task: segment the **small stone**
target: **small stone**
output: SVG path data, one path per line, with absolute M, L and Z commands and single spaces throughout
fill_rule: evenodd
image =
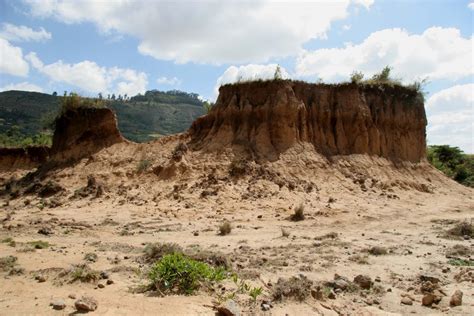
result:
M 65 308 L 66 306 L 65 302 L 61 299 L 58 299 L 53 301 L 49 304 L 53 307 L 53 309 L 57 310 L 61 310 Z
M 372 285 L 372 281 L 370 277 L 366 275 L 359 275 L 354 278 L 354 283 L 358 284 L 362 289 L 370 289 Z
M 91 297 L 83 296 L 75 302 L 75 308 L 80 312 L 87 312 L 96 310 L 98 305 L 97 301 L 93 298 Z
M 270 310 L 271 306 L 270 308 L 270 305 L 263 303 L 262 302 L 261 307 L 262 311 L 266 311 Z
M 35 281 L 36 280 L 40 283 L 42 283 L 46 281 L 46 277 L 42 275 L 38 275 L 35 277 Z
M 76 295 L 72 293 L 68 295 L 68 298 L 72 299 L 76 299 Z
M 232 300 L 227 300 L 225 303 L 217 307 L 217 311 L 223 315 L 226 316 L 239 316 L 240 314 L 240 309 L 236 302 Z
M 103 283 L 99 283 L 98 286 L 98 288 L 102 288 L 100 289 L 105 288 L 105 285 Z
M 107 285 L 110 285 L 114 283 L 114 281 L 110 279 L 109 278 L 106 282 Z
M 38 234 L 46 235 L 50 235 L 54 233 L 53 232 L 51 228 L 47 227 L 43 227 L 38 230 Z
M 424 295 L 422 299 L 422 305 L 425 306 L 430 307 L 434 302 L 436 298 L 435 294 L 429 293 L 425 295 Z
M 195 236 L 199 236 L 199 232 L 196 231 L 192 234 Z
M 264 216 L 261 215 L 258 215 L 257 218 L 260 219 Z
M 328 298 L 331 299 L 336 299 L 336 295 L 334 291 L 332 290 L 331 290 L 328 295 Z
M 322 300 L 323 298 L 323 293 L 320 288 L 316 288 L 318 289 L 311 289 L 311 295 L 314 299 L 318 300 Z
M 413 303 L 411 299 L 408 297 L 406 296 L 401 299 L 401 304 L 408 305 L 413 305 Z
M 346 281 L 340 278 L 341 279 L 337 279 L 333 282 L 334 286 L 335 289 L 346 290 L 349 285 Z
M 453 306 L 458 306 L 462 305 L 462 302 L 463 292 L 459 290 L 456 290 L 452 296 L 450 300 L 450 306 L 455 307 Z
M 108 279 L 109 277 L 109 273 L 105 271 L 101 271 L 100 274 L 100 278 L 103 279 Z

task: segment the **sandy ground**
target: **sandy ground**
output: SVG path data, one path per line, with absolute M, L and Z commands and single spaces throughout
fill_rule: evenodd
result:
M 472 263 L 474 241 L 468 238 L 448 236 L 447 231 L 461 222 L 474 220 L 474 191 L 456 184 L 428 166 L 406 165 L 396 167 L 384 160 L 361 157 L 341 158 L 330 162 L 313 153 L 301 157 L 302 147 L 287 152 L 277 161 L 235 167 L 235 153 L 206 154 L 187 151 L 177 162 L 170 155 L 180 138 L 171 138 L 151 145 L 117 144 L 75 165 L 51 171 L 41 182 L 54 181 L 64 189 L 48 198 L 22 192 L 17 198 L 1 197 L 0 257 L 13 256 L 17 258 L 14 269 L 0 269 L 0 315 L 71 314 L 75 312 L 74 301 L 84 295 L 95 297 L 99 305 L 94 314 L 123 315 L 215 315 L 213 307 L 220 296 L 215 292 L 203 290 L 191 296 L 175 295 L 161 297 L 152 292 L 137 293 L 133 290 L 147 283 L 149 265 L 142 261 L 144 246 L 149 243 L 177 243 L 187 251 L 217 253 L 230 260 L 232 269 L 249 284 L 263 288 L 263 292 L 254 303 L 246 293 L 234 297 L 243 314 L 282 315 L 347 315 L 436 314 L 469 315 L 474 309 L 474 267 L 451 265 L 446 255 L 456 245 L 464 245 L 466 250 L 459 258 Z M 331 290 L 326 283 L 334 280 L 336 273 L 351 282 L 358 275 L 368 275 L 373 282 L 370 290 L 335 290 L 335 297 L 318 299 L 309 295 L 301 302 L 290 297 L 274 301 L 273 292 L 279 279 L 303 275 L 313 282 L 312 289 L 321 284 L 325 292 Z M 114 284 L 107 285 L 105 278 L 91 282 L 70 281 L 70 275 L 64 274 L 71 266 L 85 263 L 98 272 L 106 271 Z M 439 303 L 428 307 L 422 305 L 423 294 L 420 290 L 427 278 L 446 294 Z M 76 195 L 79 189 L 84 188 L 90 175 L 103 187 L 103 194 L 97 197 L 93 186 L 81 196 Z M 450 307 L 449 301 L 455 290 L 463 291 L 462 306 Z M 233 227 L 229 236 L 218 235 L 218 226 L 227 219 Z M 295 209 L 300 204 L 304 206 L 305 219 L 300 221 L 289 220 Z M 50 301 L 63 299 L 67 307 L 59 312 L 51 308 Z M 383 247 L 388 253 L 377 256 L 368 252 L 374 246 Z M 43 249 L 36 249 L 28 243 L 40 240 L 50 243 Z M 273 307 L 268 311 L 262 311 L 262 300 L 270 300 Z M 20 173 L 1 173 L 3 183 Z M 97 254 L 95 262 L 84 260 L 86 253 Z M 402 297 L 411 297 L 412 305 L 401 304 Z M 233 285 L 228 279 L 223 283 L 229 292 Z M 282 237 L 282 229 L 290 234 Z

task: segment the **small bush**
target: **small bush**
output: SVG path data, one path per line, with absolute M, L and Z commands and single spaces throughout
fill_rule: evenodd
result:
M 16 247 L 16 242 L 12 239 L 14 238 L 8 237 L 0 241 L 3 243 L 4 243 L 8 244 L 11 247 Z
M 474 266 L 474 261 L 470 260 L 458 259 L 452 259 L 448 261 L 448 264 L 456 266 Z
M 140 160 L 137 167 L 137 171 L 138 173 L 142 173 L 149 169 L 151 166 L 151 161 L 147 159 L 144 159 Z
M 364 77 L 364 75 L 363 73 L 358 71 L 355 71 L 351 74 L 350 79 L 352 83 L 361 83 Z
M 11 256 L 7 256 L 5 257 L 0 257 L 0 270 L 4 271 L 8 271 L 14 267 L 16 265 L 17 257 Z
M 50 245 L 47 241 L 37 240 L 39 241 L 31 241 L 27 243 L 27 244 L 31 246 L 35 249 L 45 249 L 51 246 Z
M 98 255 L 94 253 L 87 253 L 86 255 L 85 253 L 84 260 L 87 261 L 92 262 L 96 262 L 98 259 Z
M 289 279 L 279 278 L 273 289 L 272 295 L 275 300 L 280 301 L 286 298 L 293 298 L 301 302 L 305 300 L 308 296 L 310 294 L 310 290 L 313 284 L 314 283 L 302 275 L 299 277 L 293 277 Z
M 471 249 L 468 247 L 463 245 L 457 244 L 450 248 L 446 251 L 446 255 L 449 256 L 453 257 L 454 256 L 464 256 L 466 257 L 471 255 L 472 253 Z
M 474 226 L 473 224 L 468 222 L 469 221 L 464 221 L 460 223 L 459 223 L 452 228 L 448 232 L 449 235 L 459 237 L 468 236 L 472 238 L 474 238 Z
M 231 233 L 232 227 L 231 223 L 228 221 L 224 221 L 219 227 L 219 235 L 223 236 Z
M 381 255 L 386 255 L 388 252 L 386 248 L 379 246 L 373 246 L 367 251 L 372 255 L 378 256 Z
M 152 263 L 157 261 L 166 255 L 176 253 L 183 253 L 183 249 L 178 245 L 174 243 L 152 243 L 146 245 L 144 249 L 143 261 L 148 263 Z
M 180 253 L 175 253 L 166 255 L 153 265 L 149 273 L 149 278 L 151 282 L 152 288 L 162 291 L 165 293 L 182 293 L 188 295 L 192 294 L 197 289 L 205 282 L 210 282 L 223 280 L 225 277 L 225 270 L 222 268 L 214 268 L 205 263 L 194 260 L 187 257 Z
M 305 205 L 301 204 L 299 206 L 295 208 L 294 213 L 293 215 L 292 213 L 291 220 L 294 221 L 301 221 L 305 219 L 304 210 L 304 206 Z
M 88 283 L 94 282 L 98 280 L 99 280 L 100 275 L 99 271 L 93 270 L 87 265 L 86 264 L 83 264 L 79 265 L 75 265 L 68 273 L 71 279 L 70 278 L 70 283 L 77 281 Z

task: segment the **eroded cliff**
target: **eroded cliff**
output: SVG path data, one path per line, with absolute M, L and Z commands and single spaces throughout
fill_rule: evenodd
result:
M 202 150 L 218 150 L 228 146 L 249 152 L 253 157 L 273 160 L 278 159 L 280 154 L 298 142 L 312 143 L 318 152 L 326 156 L 358 154 L 376 155 L 393 160 L 422 161 L 425 157 L 426 145 L 425 134 L 426 118 L 422 96 L 414 90 L 398 86 L 382 85 L 371 86 L 367 85 L 347 84 L 334 85 L 314 84 L 281 80 L 277 81 L 255 82 L 222 86 L 215 106 L 209 114 L 196 120 L 189 130 L 192 148 Z

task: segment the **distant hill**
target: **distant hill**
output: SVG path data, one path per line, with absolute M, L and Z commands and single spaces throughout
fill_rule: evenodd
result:
M 152 90 L 140 95 L 135 96 L 126 101 L 122 99 L 108 100 L 107 105 L 116 112 L 120 130 L 124 137 L 133 141 L 140 142 L 148 141 L 156 137 L 185 131 L 196 118 L 204 114 L 203 102 L 199 99 L 197 94 L 174 90 L 165 92 L 156 90 Z M 0 92 L 0 134 L 9 134 L 16 133 L 30 137 L 38 134 L 47 129 L 49 124 L 53 121 L 61 106 L 61 97 L 42 93 L 19 91 Z

